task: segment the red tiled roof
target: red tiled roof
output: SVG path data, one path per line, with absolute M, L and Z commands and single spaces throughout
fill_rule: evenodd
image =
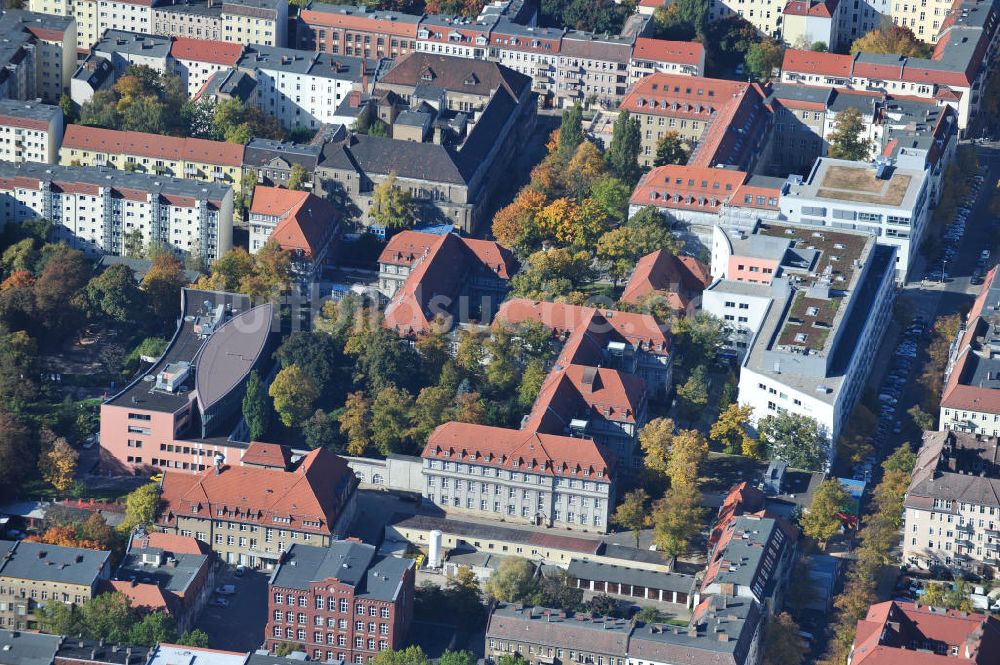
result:
M 699 296 L 711 281 L 706 267 L 692 257 L 678 257 L 661 250 L 659 250 L 643 257 L 638 261 L 620 300 L 627 303 L 635 304 L 643 297 L 655 291 L 664 291 L 675 297 L 679 306 L 672 308 L 683 312 L 691 301 Z
M 742 184 L 736 190 L 731 198 L 731 203 L 735 206 L 771 210 L 779 210 L 780 192 L 780 188 L 771 188 L 746 184 Z
M 285 212 L 270 236 L 278 242 L 282 249 L 301 252 L 308 258 L 316 258 L 321 252 L 325 244 L 339 223 L 339 214 L 336 208 L 327 200 L 305 192 L 295 192 L 306 195 L 299 198 L 298 202 Z M 258 210 L 279 209 L 287 199 L 283 195 L 265 194 Z M 258 192 L 262 189 L 259 185 L 254 192 L 254 204 L 257 204 Z
M 132 549 L 144 549 L 148 547 L 157 548 L 176 554 L 208 554 L 211 550 L 208 545 L 192 537 L 159 532 L 148 531 L 142 536 L 132 538 Z
M 813 2 L 810 0 L 790 0 L 786 5 L 783 11 L 785 15 L 807 16 L 823 18 L 831 18 L 837 7 L 839 0 L 822 0 L 818 2 Z
M 291 450 L 286 446 L 278 444 L 253 441 L 241 455 L 241 464 L 281 468 L 286 470 L 291 464 Z
M 518 298 L 514 298 L 502 304 L 496 318 L 498 322 L 506 322 L 514 325 L 530 320 L 538 321 L 552 330 L 555 335 L 567 340 L 560 357 L 579 364 L 599 364 L 582 360 L 577 354 L 582 346 L 599 347 L 598 351 L 606 346 L 607 341 L 622 340 L 651 354 L 666 355 L 670 352 L 670 337 L 667 326 L 661 326 L 651 315 L 610 310 L 601 310 L 591 307 Z
M 728 169 L 720 169 L 703 166 L 677 165 L 667 165 L 654 168 L 643 176 L 630 197 L 630 204 L 634 205 L 707 211 L 714 212 L 724 203 L 730 201 L 735 193 L 743 184 L 747 176 L 745 172 Z
M 494 242 L 461 238 L 452 234 L 436 235 L 410 231 L 398 234 L 405 237 L 390 242 L 380 257 L 382 262 L 407 264 L 409 257 L 418 254 L 409 264 L 414 266 L 402 287 L 393 298 L 385 312 L 384 325 L 405 336 L 418 335 L 428 331 L 434 318 L 438 315 L 448 316 L 448 309 L 452 303 L 446 301 L 453 298 L 461 290 L 466 271 L 486 271 L 505 280 L 513 273 L 515 261 L 511 253 Z M 419 238 L 420 234 L 430 238 Z
M 87 150 L 118 154 L 135 155 L 168 160 L 185 160 L 214 165 L 241 167 L 243 162 L 244 146 L 225 142 L 191 138 L 180 138 L 147 133 L 114 130 L 75 124 L 66 125 L 62 148 Z
M 302 9 L 299 14 L 301 20 L 308 25 L 322 26 L 390 35 L 401 36 L 415 39 L 417 34 L 418 22 L 414 21 L 395 21 L 384 18 L 387 14 L 383 12 L 361 13 L 347 13 L 318 11 L 309 9 Z
M 801 73 L 818 74 L 837 77 L 850 78 L 854 61 L 854 56 L 795 49 L 786 49 L 783 60 L 782 71 Z
M 171 45 L 170 55 L 179 60 L 187 60 L 210 63 L 235 67 L 243 52 L 243 45 L 238 43 L 225 42 L 213 40 L 204 40 L 181 37 L 175 37 Z
M 544 381 L 527 420 L 521 427 L 525 430 L 558 434 L 564 433 L 573 419 L 596 420 L 636 424 L 644 408 L 645 382 L 636 375 L 623 373 L 613 369 L 571 364 L 550 372 Z
M 171 612 L 172 604 L 165 593 L 157 584 L 143 583 L 125 580 L 108 580 L 111 590 L 120 592 L 130 599 L 132 607 Z
M 958 660 L 976 665 L 993 665 L 1000 650 L 1000 622 L 995 617 L 893 601 L 871 605 L 866 617 L 858 622 L 852 654 L 852 663 L 868 665 L 946 665 Z M 957 652 L 956 656 L 949 655 L 953 647 Z
M 958 357 L 943 389 L 940 404 L 942 408 L 956 409 L 990 413 L 1000 413 L 1000 390 L 961 382 L 966 369 L 976 360 L 974 346 L 977 335 L 982 334 L 981 329 L 985 322 L 981 320 L 990 289 L 995 281 L 1000 266 L 995 266 L 986 276 L 980 290 L 968 315 L 967 325 L 958 343 Z
M 664 73 L 655 73 L 646 76 L 636 82 L 626 95 L 619 108 L 635 113 L 676 116 L 706 119 L 723 107 L 732 103 L 749 88 L 748 83 Z
M 711 552 L 722 537 L 727 526 L 734 518 L 745 513 L 756 514 L 763 509 L 765 496 L 762 491 L 744 481 L 733 486 L 730 490 L 720 508 L 719 513 L 708 540 L 708 550 Z
M 212 467 L 199 474 L 165 471 L 161 489 L 161 499 L 164 505 L 160 518 L 161 524 L 170 525 L 178 515 L 195 515 L 208 518 L 273 526 L 275 517 L 290 520 L 282 523 L 286 529 L 329 535 L 343 507 L 342 500 L 355 476 L 342 458 L 321 448 L 307 454 L 292 471 L 245 466 L 223 465 L 221 472 Z
M 598 444 L 591 440 L 466 423 L 448 422 L 437 427 L 431 435 L 421 457 L 427 459 L 446 459 L 509 469 L 517 469 L 554 476 L 588 478 L 597 482 L 610 482 L 613 465 L 611 456 Z
M 16 116 L 4 114 L 0 114 L 0 126 L 11 127 L 18 127 L 28 129 L 43 131 L 48 131 L 49 127 L 49 123 L 43 120 L 34 119 L 21 116 Z
M 636 39 L 633 51 L 633 59 L 645 59 L 660 62 L 693 65 L 698 65 L 702 62 L 704 55 L 704 46 L 696 42 L 677 41 L 640 37 Z
M 295 208 L 303 203 L 308 196 L 308 192 L 258 185 L 254 190 L 250 213 L 281 218 L 291 213 Z

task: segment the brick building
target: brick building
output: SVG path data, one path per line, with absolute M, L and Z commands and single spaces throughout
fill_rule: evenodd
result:
M 329 548 L 295 544 L 287 551 L 269 581 L 268 620 L 265 637 L 267 648 L 274 650 L 283 643 L 303 644 L 313 661 L 370 662 L 379 651 L 402 648 L 413 613 L 415 567 L 413 559 L 377 555 L 374 546 L 352 539 L 333 542 Z

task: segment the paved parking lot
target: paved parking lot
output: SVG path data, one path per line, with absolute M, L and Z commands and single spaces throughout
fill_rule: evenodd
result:
M 216 587 L 226 584 L 234 584 L 237 589 L 235 595 L 229 596 L 230 605 L 224 609 L 207 604 L 196 621 L 196 626 L 208 634 L 210 647 L 218 649 L 240 651 L 252 651 L 262 646 L 267 617 L 267 583 L 268 575 L 262 572 L 248 570 L 243 577 L 236 578 L 231 567 L 226 566 L 224 571 L 216 577 Z

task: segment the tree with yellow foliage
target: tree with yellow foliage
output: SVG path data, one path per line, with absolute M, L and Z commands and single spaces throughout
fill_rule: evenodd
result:
M 540 238 L 538 226 L 535 220 L 537 215 L 546 206 L 546 198 L 543 193 L 531 188 L 524 188 L 511 203 L 497 212 L 491 229 L 496 240 L 500 245 L 517 253 L 521 254 L 538 245 Z
M 677 433 L 673 438 L 666 472 L 671 482 L 671 487 L 695 486 L 700 475 L 702 466 L 707 458 L 709 450 L 707 441 L 699 431 L 692 429 L 686 429 Z
M 670 456 L 674 438 L 675 422 L 669 418 L 656 418 L 646 423 L 640 431 L 639 435 L 640 445 L 645 455 L 645 466 L 652 471 L 666 475 L 668 472 Z
M 728 454 L 742 454 L 754 459 L 759 455 L 757 443 L 748 433 L 749 422 L 753 412 L 753 407 L 749 405 L 740 405 L 733 403 L 720 413 L 717 419 L 710 429 L 709 435 L 712 440 L 724 447 L 724 451 Z
M 77 466 L 79 455 L 63 437 L 56 437 L 49 431 L 47 436 L 43 435 L 43 439 L 49 439 L 39 459 L 39 470 L 44 480 L 60 491 L 67 491 L 72 485 Z
M 371 401 L 366 398 L 363 392 L 359 391 L 348 394 L 340 420 L 340 432 L 347 437 L 347 454 L 357 456 L 362 455 L 372 444 Z
M 920 41 L 909 27 L 893 24 L 878 28 L 867 33 L 853 42 L 850 49 L 850 54 L 856 54 L 862 52 L 869 53 L 897 55 L 915 58 L 929 58 L 931 54 L 930 46 Z

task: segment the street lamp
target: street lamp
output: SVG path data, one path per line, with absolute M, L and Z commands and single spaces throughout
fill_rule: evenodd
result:
M 947 264 L 947 259 L 943 259 L 942 264 L 941 279 L 941 283 L 944 283 L 945 281 L 946 268 Z

